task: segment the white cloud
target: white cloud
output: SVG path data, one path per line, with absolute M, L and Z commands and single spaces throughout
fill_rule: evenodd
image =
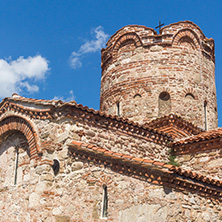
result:
M 70 90 L 69 92 L 69 96 L 66 98 L 65 98 L 62 96 L 56 96 L 52 99 L 55 100 L 62 100 L 63 102 L 67 102 L 75 100 L 75 96 L 74 95 L 73 90 Z
M 20 93 L 24 91 L 25 90 L 30 93 L 37 92 L 40 88 L 35 84 L 32 83 L 38 81 L 45 79 L 46 73 L 49 69 L 47 60 L 39 55 L 38 56 L 25 58 L 21 56 L 16 60 L 11 61 L 10 58 L 6 60 L 0 59 L 0 98 L 6 97 L 7 96 L 11 96 L 11 94 L 15 92 Z
M 77 52 L 75 51 L 73 51 L 70 57 L 70 64 L 73 69 L 79 68 L 82 66 L 81 59 L 85 54 L 90 53 L 96 52 L 100 50 L 104 47 L 109 35 L 104 32 L 102 26 L 98 26 L 97 28 L 93 29 L 92 28 L 91 34 L 96 36 L 94 40 L 89 40 L 84 43 Z
M 31 85 L 27 82 L 22 82 L 21 81 L 20 86 L 26 88 L 28 92 L 32 93 L 37 92 L 39 91 L 39 87 L 36 85 Z

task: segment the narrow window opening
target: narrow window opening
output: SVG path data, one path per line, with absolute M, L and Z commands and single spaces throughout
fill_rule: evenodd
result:
M 103 185 L 103 193 L 102 206 L 101 217 L 103 218 L 107 218 L 108 212 L 108 199 L 107 186 L 105 185 Z
M 60 167 L 60 165 L 58 160 L 54 159 L 53 162 L 54 162 L 52 166 L 53 171 L 55 176 L 58 174 Z
M 118 101 L 116 105 L 117 105 L 117 116 L 120 117 L 120 103 Z
M 15 156 L 16 154 L 15 159 L 15 170 L 14 185 L 18 184 L 17 183 L 17 175 L 18 167 L 19 153 L 19 149 L 17 146 L 15 149 L 16 153 Z
M 205 100 L 204 105 L 204 115 L 205 125 L 205 129 L 206 131 L 208 127 L 207 126 L 208 122 L 207 124 L 207 103 Z

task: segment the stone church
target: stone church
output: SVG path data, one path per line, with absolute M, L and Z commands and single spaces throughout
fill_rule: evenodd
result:
M 182 21 L 162 27 L 159 34 L 151 28 L 138 25 L 128 25 L 117 31 L 107 42 L 106 48 L 102 49 L 101 66 L 102 70 L 101 83 L 100 110 L 96 111 L 73 101 L 67 102 L 26 98 L 16 94 L 2 100 L 0 107 L 0 222 L 85 222 L 89 221 L 149 222 L 204 221 L 215 222 L 222 221 L 222 128 L 218 128 L 215 74 L 214 39 L 206 37 L 197 25 L 189 21 Z

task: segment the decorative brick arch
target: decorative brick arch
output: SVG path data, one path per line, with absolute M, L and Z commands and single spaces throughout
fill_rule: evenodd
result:
M 172 44 L 173 46 L 180 45 L 180 41 L 183 39 L 187 39 L 184 41 L 186 41 L 191 44 L 196 48 L 194 49 L 199 49 L 200 43 L 200 41 L 197 35 L 196 34 L 196 33 L 189 29 L 183 29 L 176 33 L 176 34 L 173 39 L 173 44 Z
M 135 43 L 136 47 L 138 47 L 142 45 L 142 43 L 139 37 L 136 33 L 128 33 L 124 34 L 117 39 L 114 45 L 113 50 L 113 55 L 116 55 L 118 51 L 122 44 L 128 40 L 133 40 Z
M 129 95 L 132 99 L 136 96 L 134 95 L 141 95 L 139 96 L 144 97 L 146 93 L 146 91 L 142 88 L 136 89 L 138 88 L 134 89 L 130 89 L 129 94 Z
M 196 100 L 200 99 L 198 98 L 198 94 L 197 94 L 195 89 L 190 87 L 191 88 L 186 88 L 183 90 L 182 90 L 181 94 L 181 98 L 185 98 L 185 96 L 189 94 L 193 95 L 194 99 Z
M 174 91 L 169 88 L 171 87 L 159 87 L 156 92 L 158 97 L 159 97 L 159 94 L 163 92 L 165 92 L 169 93 L 171 98 L 174 99 L 175 97 L 175 92 Z
M 27 120 L 21 117 L 17 116 L 7 116 L 0 121 L 0 137 L 3 137 L 8 134 L 13 133 L 13 131 L 17 131 L 22 133 L 25 137 L 27 139 L 28 147 L 29 145 L 30 157 L 32 159 L 37 159 L 41 153 L 40 147 L 38 146 L 37 139 L 37 135 L 31 123 Z

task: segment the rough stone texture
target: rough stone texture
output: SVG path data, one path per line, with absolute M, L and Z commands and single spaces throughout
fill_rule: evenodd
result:
M 135 155 L 139 157 L 146 157 L 150 159 L 157 160 L 162 160 L 166 162 L 168 161 L 167 153 L 169 149 L 165 146 L 154 143 L 148 139 L 144 137 L 142 138 L 134 134 L 128 134 L 121 131 L 117 132 L 112 129 L 108 129 L 104 127 L 100 127 L 92 123 L 88 123 L 83 120 L 80 120 L 77 122 L 70 119 L 66 119 L 56 123 L 48 120 L 44 121 L 40 120 L 35 120 L 35 124 L 39 126 L 40 132 L 40 137 L 43 142 L 48 142 L 51 146 L 55 145 L 55 149 L 59 149 L 71 140 L 75 140 L 84 142 L 88 144 L 93 144 L 105 148 L 114 152 L 119 152 L 121 153 Z
M 209 151 L 205 151 L 183 155 L 178 155 L 176 159 L 179 164 L 183 166 L 184 169 L 188 170 L 192 170 L 206 176 L 210 176 L 215 179 L 222 179 L 222 150 L 220 149 L 214 149 Z
M 206 102 L 207 129 L 212 129 L 217 127 L 217 110 L 215 80 L 214 47 L 213 39 L 207 40 L 199 27 L 192 23 L 184 21 L 172 24 L 163 28 L 160 35 L 156 35 L 155 31 L 149 28 L 142 26 L 126 26 L 115 33 L 110 39 L 107 44 L 107 48 L 102 50 L 102 69 L 100 109 L 108 112 L 113 115 L 119 115 L 141 123 L 149 122 L 152 119 L 173 112 L 201 127 L 205 129 L 205 118 L 204 103 Z M 169 95 L 169 99 L 163 103 L 159 96 L 166 91 Z M 117 103 L 119 107 L 119 111 L 117 113 Z
M 52 181 L 44 180 L 45 185 L 40 189 L 39 180 L 41 181 L 42 174 L 53 174 L 52 170 L 42 169 L 41 174 L 37 174 L 35 166 L 32 169 L 32 182 L 28 186 L 24 183 L 10 187 L 6 190 L 1 190 L 1 218 L 5 221 L 53 221 L 57 222 L 80 221 L 104 221 L 104 219 L 100 219 L 101 213 L 102 196 L 103 190 L 102 185 L 106 184 L 108 188 L 108 217 L 107 221 L 150 221 L 154 222 L 165 221 L 222 221 L 221 203 L 187 192 L 178 192 L 172 189 L 151 184 L 149 182 L 143 181 L 123 175 L 121 175 L 101 166 L 96 166 L 88 162 L 84 162 L 81 169 L 72 171 L 71 163 L 75 163 L 75 159 L 65 156 L 60 162 L 64 169 L 56 176 L 54 176 Z M 76 163 L 80 163 L 78 159 Z

